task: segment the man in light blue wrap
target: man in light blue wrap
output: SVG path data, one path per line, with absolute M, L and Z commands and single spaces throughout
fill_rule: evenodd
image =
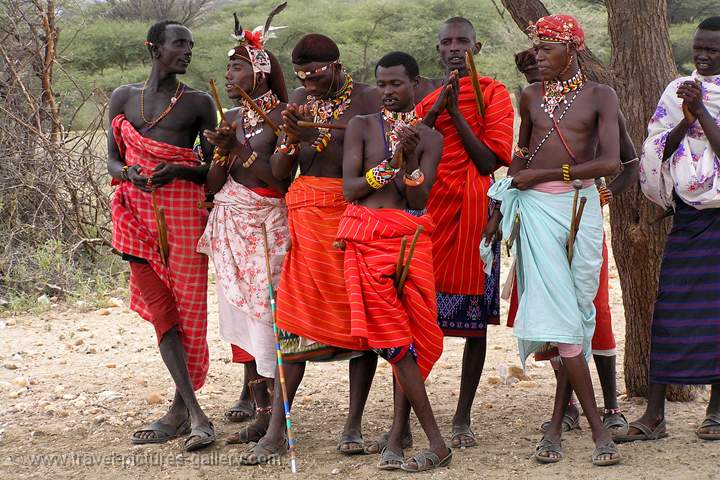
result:
M 535 459 L 542 463 L 555 463 L 562 459 L 561 435 L 563 418 L 573 389 L 576 393 L 589 422 L 596 447 L 592 456 L 593 464 L 601 466 L 620 463 L 621 457 L 598 413 L 587 361 L 591 354 L 591 341 L 595 326 L 594 298 L 597 292 L 602 261 L 602 219 L 599 195 L 592 179 L 616 174 L 620 167 L 619 151 L 618 98 L 611 88 L 585 79 L 577 60 L 577 51 L 584 48 L 583 32 L 576 20 L 568 15 L 553 15 L 540 19 L 528 29 L 535 44 L 538 66 L 544 81 L 529 86 L 523 92 L 520 102 L 521 123 L 517 150 L 507 177 L 494 185 L 488 195 L 501 204 L 494 212 L 485 233 L 487 238 L 493 238 L 500 229 L 511 244 L 516 256 L 519 302 L 514 330 L 523 362 L 533 352 L 557 348 L 559 369 L 553 415 L 548 429 L 536 448 Z M 580 201 L 576 202 L 572 180 L 577 180 Z

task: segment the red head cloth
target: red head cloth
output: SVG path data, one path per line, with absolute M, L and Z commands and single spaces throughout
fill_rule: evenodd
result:
M 541 17 L 536 23 L 530 22 L 527 32 L 534 44 L 542 42 L 562 43 L 568 45 L 572 44 L 576 46 L 577 50 L 584 50 L 585 46 L 584 41 L 584 32 L 579 23 L 574 17 L 562 14 Z

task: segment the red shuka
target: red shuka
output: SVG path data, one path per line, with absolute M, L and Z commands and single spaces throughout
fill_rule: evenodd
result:
M 117 187 L 111 202 L 112 228 L 112 245 L 118 251 L 147 260 L 158 276 L 173 293 L 180 317 L 179 328 L 186 355 L 188 369 L 193 386 L 197 390 L 204 384 L 209 366 L 209 355 L 206 337 L 207 319 L 207 286 L 208 276 L 207 257 L 196 252 L 196 245 L 204 230 L 208 214 L 196 205 L 205 198 L 203 186 L 186 180 L 176 179 L 154 191 L 157 205 L 164 208 L 166 220 L 169 255 L 167 268 L 162 262 L 158 250 L 156 221 L 150 193 L 145 193 L 127 181 L 116 183 Z M 199 161 L 192 149 L 178 147 L 143 137 L 121 113 L 112 120 L 113 134 L 121 156 L 127 165 L 139 165 L 147 176 L 161 162 L 192 166 L 200 165 Z M 143 300 L 137 279 L 131 274 L 130 282 L 131 308 L 152 323 L 153 317 Z
M 376 349 L 403 347 L 413 344 L 417 355 L 417 364 L 425 379 L 443 351 L 443 335 L 437 323 L 431 235 L 434 226 L 429 215 L 418 217 L 397 209 L 371 209 L 363 206 L 349 205 L 340 223 L 337 238 L 346 241 L 344 265 L 345 282 L 350 298 L 352 332 L 354 336 L 366 339 L 369 346 Z M 419 236 L 410 265 L 402 296 L 398 297 L 394 282 L 396 267 L 403 237 L 408 237 L 408 248 L 419 224 L 425 229 Z
M 437 226 L 432 237 L 436 287 L 439 292 L 457 294 L 484 295 L 485 282 L 479 249 L 482 233 L 487 223 L 489 202 L 487 192 L 491 184 L 491 177 L 479 173 L 466 151 L 448 113 L 444 111 L 437 119 L 435 127 L 444 137 L 442 156 L 437 173 L 437 179 L 433 187 L 426 207 Z M 499 158 L 498 167 L 510 165 L 512 152 L 514 112 L 507 90 L 501 83 L 487 77 L 479 77 L 485 105 L 485 116 L 481 117 L 478 112 L 470 77 L 460 78 L 460 91 L 458 99 L 459 111 L 468 122 L 476 136 Z M 438 89 L 426 97 L 416 108 L 418 116 L 424 116 L 431 108 L 442 90 Z
M 340 219 L 347 205 L 342 193 L 342 179 L 300 175 L 291 185 L 285 198 L 288 209 L 288 224 L 290 232 L 291 247 L 284 261 L 277 297 L 277 325 L 283 330 L 330 346 L 351 350 L 367 350 L 367 346 L 363 339 L 353 337 L 350 330 L 350 308 L 343 275 L 343 252 L 333 247 Z

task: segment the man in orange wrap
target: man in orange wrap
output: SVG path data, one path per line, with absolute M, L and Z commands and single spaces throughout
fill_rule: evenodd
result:
M 479 112 L 464 53 L 478 54 L 481 47 L 472 24 L 464 18 L 455 17 L 446 21 L 440 29 L 437 50 L 447 73 L 447 80 L 434 81 L 438 88 L 418 103 L 417 111 L 427 125 L 435 128 L 445 139 L 436 182 L 431 191 L 427 209 L 437 227 L 432 235 L 438 309 L 438 323 L 446 336 L 466 337 L 459 398 L 452 424 L 452 447 L 469 447 L 477 444 L 471 425 L 471 409 L 485 361 L 487 324 L 499 324 L 499 261 L 494 262 L 490 276 L 484 273 L 479 248 L 489 216 L 490 206 L 486 193 L 492 183 L 492 176 L 495 169 L 510 164 L 513 136 L 513 110 L 509 95 L 504 85 L 488 77 L 478 76 L 485 113 Z M 494 248 L 499 252 L 499 243 Z
M 381 455 L 379 466 L 382 470 L 401 469 L 413 472 L 424 471 L 449 465 L 452 456 L 443 439 L 434 417 L 423 383 L 442 352 L 442 333 L 437 324 L 431 235 L 434 228 L 432 220 L 424 210 L 430 190 L 434 182 L 442 148 L 442 136 L 421 123 L 414 112 L 414 89 L 419 79 L 418 63 L 407 53 L 393 52 L 382 57 L 376 67 L 376 84 L 381 93 L 384 107 L 382 112 L 354 117 L 347 128 L 343 160 L 344 195 L 351 203 L 341 220 L 337 236 L 345 247 L 345 282 L 349 293 L 353 335 L 367 340 L 367 344 L 393 365 L 395 394 L 393 427 Z M 410 411 L 411 404 L 429 440 L 430 450 L 404 460 L 402 442 Z M 411 244 L 405 252 L 403 239 Z
M 331 360 L 355 356 L 350 362 L 351 398 L 348 417 L 338 449 L 342 453 L 356 453 L 363 450 L 360 424 L 371 378 L 359 377 L 360 381 L 352 382 L 356 371 L 374 371 L 378 356 L 356 352 L 368 350 L 366 339 L 352 335 L 350 323 L 350 307 L 343 277 L 343 252 L 333 248 L 339 222 L 347 204 L 342 193 L 342 154 L 344 130 L 298 127 L 298 121 L 345 124 L 354 116 L 378 111 L 380 102 L 376 90 L 365 84 L 355 83 L 340 63 L 338 46 L 329 38 L 318 34 L 308 34 L 301 38 L 292 52 L 293 71 L 303 86 L 291 94 L 287 108 L 282 113 L 285 133 L 281 137 L 271 163 L 274 176 L 279 179 L 293 178 L 299 167 L 299 176 L 294 179 L 286 195 L 291 246 L 283 265 L 277 299 L 277 325 L 281 329 L 280 340 L 283 356 L 289 405 L 303 377 L 307 360 Z M 283 453 L 286 446 L 283 400 L 276 374 L 275 399 L 269 428 L 265 436 L 240 458 L 242 463 L 250 465 L 265 463 Z
M 111 124 L 108 134 L 108 169 L 116 188 L 111 204 L 113 227 L 112 244 L 130 264 L 130 307 L 155 326 L 161 356 L 175 383 L 175 395 L 169 411 L 160 419 L 136 431 L 130 439 L 135 444 L 161 443 L 190 433 L 184 447 L 188 452 L 210 445 L 215 439 L 214 427 L 200 407 L 194 392 L 204 385 L 210 360 L 206 338 L 207 314 L 207 258 L 194 250 L 205 226 L 208 213 L 197 208 L 198 201 L 204 200 L 204 184 L 207 168 L 191 149 L 201 129 L 214 129 L 216 120 L 212 99 L 207 93 L 194 90 L 179 82 L 177 75 L 184 74 L 191 59 L 194 42 L 190 30 L 176 22 L 162 21 L 149 28 L 146 44 L 152 58 L 152 69 L 146 83 L 121 86 L 112 93 L 109 109 Z M 201 145 L 205 158 L 210 158 L 213 149 L 204 139 Z

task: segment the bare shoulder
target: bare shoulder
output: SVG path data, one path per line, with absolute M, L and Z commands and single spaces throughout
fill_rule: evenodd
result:
M 427 142 L 428 145 L 436 145 L 434 144 L 442 145 L 443 139 L 443 135 L 436 130 L 429 127 L 423 123 L 419 123 L 416 128 L 418 132 L 422 137 L 424 142 Z
M 521 98 L 533 99 L 542 97 L 542 82 L 537 82 L 527 86 L 523 89 L 521 94 Z
M 133 91 L 141 88 L 143 84 L 137 83 L 139 84 L 130 84 L 122 85 L 114 89 L 111 95 L 111 102 L 123 102 L 129 98 Z
M 352 117 L 349 121 L 347 125 L 347 131 L 354 130 L 352 131 L 359 130 L 364 132 L 369 120 L 373 115 L 371 114 L 364 115 L 356 115 Z
M 206 106 L 213 103 L 214 101 L 211 95 L 207 92 L 190 87 L 186 86 L 185 89 L 184 96 L 186 96 L 194 103 L 199 106 Z
M 617 101 L 617 95 L 615 90 L 611 87 L 607 85 L 592 81 L 587 81 L 585 84 L 587 89 L 590 90 L 595 98 L 600 101 L 605 100 L 613 100 Z

